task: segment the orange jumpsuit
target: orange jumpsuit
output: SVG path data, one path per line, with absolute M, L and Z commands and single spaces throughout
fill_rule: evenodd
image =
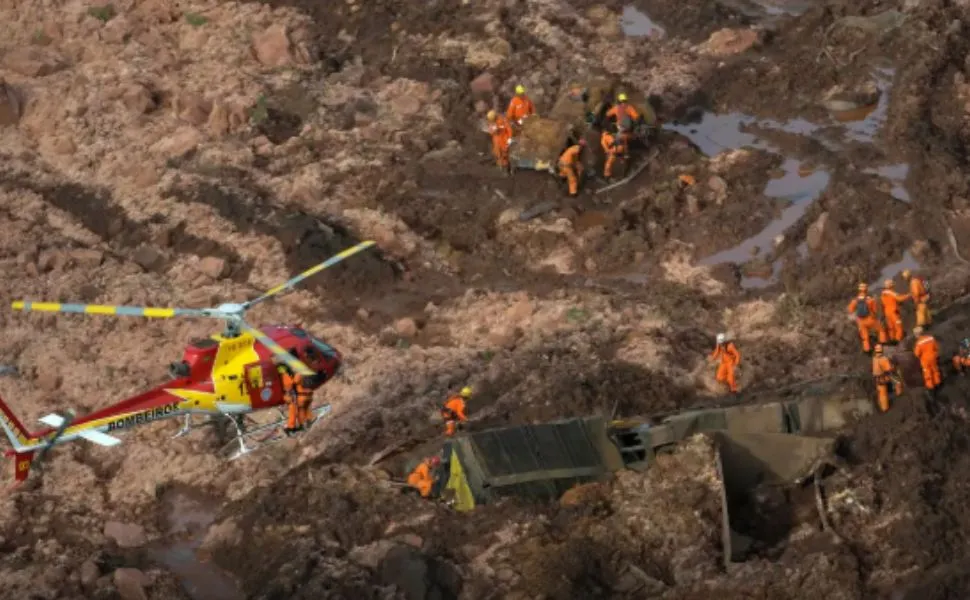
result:
M 613 167 L 617 159 L 623 159 L 626 155 L 626 146 L 623 140 L 604 130 L 601 136 L 601 145 L 605 154 L 606 158 L 604 166 L 604 177 L 611 177 Z
M 904 337 L 904 333 L 899 304 L 909 299 L 909 295 L 900 294 L 891 289 L 883 289 L 880 296 L 885 322 L 887 341 L 900 342 Z
M 288 403 L 287 429 L 294 430 L 303 427 L 309 419 L 313 390 L 302 386 L 302 374 L 291 375 L 285 371 L 280 373 L 284 396 Z
M 888 357 L 878 354 L 873 357 L 872 372 L 876 384 L 879 408 L 883 412 L 889 411 L 890 403 L 890 385 L 893 385 L 893 391 L 895 396 L 899 396 L 903 390 L 901 379 L 893 376 L 896 374 L 896 368 Z
M 958 372 L 962 374 L 969 370 L 970 370 L 970 356 L 965 355 L 961 353 L 956 353 L 952 358 L 952 362 L 954 369 Z
M 523 119 L 536 113 L 534 104 L 528 96 L 524 95 L 516 95 L 511 100 L 507 109 L 506 116 L 508 120 L 521 125 Z
M 862 341 L 863 351 L 869 352 L 871 348 L 870 341 L 870 336 L 872 331 L 876 332 L 881 343 L 886 343 L 886 332 L 882 325 L 876 317 L 876 304 L 872 297 L 867 295 L 859 295 L 851 301 L 848 307 L 848 311 L 851 315 L 855 315 L 860 337 Z
M 716 381 L 727 385 L 731 393 L 737 393 L 738 389 L 735 377 L 735 369 L 741 360 L 741 355 L 734 343 L 729 340 L 723 344 L 718 344 L 710 356 L 712 360 L 720 359 L 716 375 Z
M 618 124 L 624 116 L 628 116 L 631 120 L 635 122 L 640 118 L 640 114 L 632 105 L 625 103 L 619 103 L 609 109 L 606 114 L 607 119 L 615 119 Z
M 914 303 L 916 310 L 916 322 L 918 326 L 926 327 L 932 321 L 928 307 L 929 296 L 923 279 L 915 276 L 910 277 L 910 295 Z
M 502 168 L 507 168 L 509 164 L 509 146 L 513 133 L 508 120 L 503 115 L 497 115 L 495 122 L 489 124 L 489 131 L 492 141 L 492 150 L 498 166 Z
M 418 490 L 422 498 L 426 498 L 430 496 L 434 482 L 431 465 L 429 460 L 425 459 L 408 475 L 407 480 L 408 485 Z
M 583 166 L 580 157 L 582 149 L 580 145 L 574 144 L 565 150 L 559 159 L 559 171 L 561 176 L 566 178 L 568 183 L 570 196 L 574 196 L 578 193 L 579 179 L 583 172 Z
M 923 373 L 924 385 L 927 390 L 932 390 L 941 384 L 941 375 L 938 362 L 939 356 L 939 345 L 933 336 L 926 334 L 922 334 L 916 342 L 914 348 L 914 354 L 919 359 Z
M 445 421 L 446 425 L 445 435 L 452 436 L 456 433 L 459 423 L 467 422 L 466 409 L 466 404 L 463 398 L 459 396 L 453 396 L 446 401 L 441 410 L 441 414 Z

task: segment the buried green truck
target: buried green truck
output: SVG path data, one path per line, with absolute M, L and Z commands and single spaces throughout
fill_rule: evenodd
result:
M 855 418 L 873 412 L 872 402 L 866 398 L 812 397 L 797 400 L 691 411 L 673 415 L 652 423 L 640 421 L 608 421 L 602 417 L 577 418 L 549 423 L 492 429 L 462 435 L 446 444 L 442 451 L 442 469 L 435 493 L 447 499 L 457 511 L 467 511 L 509 496 L 538 501 L 555 501 L 568 489 L 581 484 L 609 479 L 612 472 L 624 469 L 647 469 L 657 455 L 700 433 L 715 438 L 717 467 L 723 484 L 722 502 L 724 555 L 727 562 L 743 560 L 748 542 L 731 524 L 732 507 L 757 484 L 791 485 L 815 473 L 821 466 L 834 461 L 835 439 L 823 434 L 844 428 Z
M 605 79 L 596 79 L 571 85 L 553 106 L 548 115 L 527 118 L 515 133 L 509 149 L 510 163 L 514 169 L 538 170 L 558 174 L 558 158 L 567 147 L 582 138 L 586 138 L 590 132 L 615 125 L 606 115 L 621 90 L 629 96 L 628 102 L 640 113 L 640 118 L 634 125 L 634 137 L 644 142 L 650 139 L 657 125 L 656 115 L 645 95 L 622 83 Z M 588 140 L 591 144 L 595 141 L 598 148 L 598 140 Z

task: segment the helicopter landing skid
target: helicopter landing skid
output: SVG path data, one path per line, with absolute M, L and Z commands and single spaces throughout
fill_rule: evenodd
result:
M 235 438 L 222 447 L 217 454 L 231 461 L 269 445 L 290 438 L 283 431 L 283 427 L 286 423 L 286 415 L 279 410 L 280 418 L 270 423 L 264 424 L 257 424 L 247 417 L 246 422 L 241 423 L 235 419 L 231 420 L 236 430 Z M 331 405 L 323 405 L 312 409 L 311 418 L 307 425 L 307 430 L 320 419 L 330 413 Z

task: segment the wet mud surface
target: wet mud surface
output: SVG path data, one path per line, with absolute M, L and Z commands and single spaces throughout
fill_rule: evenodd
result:
M 752 559 L 727 571 L 721 568 L 718 501 L 709 486 L 690 479 L 705 461 L 688 452 L 645 475 L 628 473 L 581 493 L 577 502 L 536 506 L 510 501 L 462 515 L 402 493 L 387 480 L 430 448 L 440 429 L 424 399 L 483 374 L 470 407 L 472 430 L 594 414 L 622 417 L 667 413 L 723 401 L 697 385 L 715 332 L 734 326 L 745 341 L 742 402 L 756 400 L 796 380 L 870 371 L 844 307 L 860 280 L 876 285 L 911 268 L 930 274 L 935 306 L 943 307 L 969 290 L 960 250 L 970 254 L 966 106 L 969 40 L 959 5 L 914 2 L 904 15 L 836 1 L 593 3 L 576 0 L 555 4 L 540 21 L 526 2 L 508 2 L 483 15 L 467 1 L 311 3 L 281 0 L 265 4 L 307 15 L 314 68 L 292 74 L 297 86 L 271 92 L 253 132 L 275 147 L 297 147 L 285 161 L 257 156 L 251 169 L 200 172 L 190 156 L 168 162 L 164 193 L 182 208 L 212 211 L 232 234 L 251 236 L 281 248 L 288 277 L 366 237 L 329 200 L 347 189 L 368 190 L 343 209 L 377 212 L 403 227 L 383 227 L 382 250 L 361 255 L 306 283 L 316 307 L 303 309 L 300 317 L 338 324 L 422 364 L 380 372 L 351 402 L 381 396 L 386 406 L 347 409 L 353 435 L 317 438 L 322 448 L 295 468 L 267 465 L 270 478 L 230 503 L 178 486 L 153 499 L 154 538 L 138 551 L 115 551 L 98 559 L 99 574 L 124 566 L 165 571 L 164 585 L 190 598 L 409 598 L 764 597 L 775 598 L 962 597 L 970 593 L 964 572 L 968 457 L 966 379 L 951 378 L 938 398 L 928 401 L 916 381 L 890 412 L 855 424 L 846 433 L 848 485 L 831 496 L 855 499 L 834 523 L 842 544 L 823 532 L 804 489 L 741 508 L 758 545 Z M 693 47 L 723 28 L 764 28 L 751 50 L 710 60 L 694 88 L 677 87 L 656 104 L 663 122 L 648 166 L 628 184 L 606 192 L 599 150 L 587 157 L 591 174 L 581 195 L 568 199 L 562 182 L 545 173 L 502 174 L 493 167 L 477 101 L 503 106 L 510 83 L 535 72 L 529 86 L 559 91 L 577 68 L 547 42 L 574 34 L 590 49 L 599 39 L 579 22 L 603 6 L 616 12 L 621 33 L 639 42 L 625 68 L 663 60 L 665 48 Z M 164 217 L 135 222 L 107 190 L 5 170 L 0 188 L 30 191 L 92 232 L 117 258 L 162 276 L 181 254 L 225 259 L 229 280 L 250 287 L 251 254 L 188 232 L 188 224 Z M 259 183 L 331 157 L 345 148 L 300 136 L 305 127 L 348 131 L 380 114 L 375 90 L 398 77 L 422 83 L 442 116 L 419 135 L 403 127 L 379 142 L 400 148 L 365 168 L 337 169 L 298 206 Z M 505 317 L 465 326 L 436 315 L 490 294 L 522 294 L 533 302 L 572 302 L 581 291 L 595 310 L 576 304 L 546 324 L 539 342 Z M 0 532 L 0 568 L 20 568 L 47 531 L 14 526 Z M 491 40 L 515 58 L 486 69 L 468 64 L 466 50 L 437 51 L 433 39 Z M 965 333 L 966 305 L 939 312 L 934 328 L 948 357 Z M 347 81 L 368 92 L 320 110 L 315 94 Z M 392 473 L 363 466 L 377 451 L 406 443 L 411 453 L 382 465 Z M 755 300 L 771 304 L 770 316 L 749 327 L 742 311 Z M 64 536 L 59 543 L 83 559 L 97 544 Z M 482 94 L 470 88 L 484 69 L 503 87 Z M 21 518 L 39 517 L 41 503 L 14 506 Z M 521 212 L 546 204 L 543 214 L 521 221 Z M 633 85 L 651 85 L 643 71 Z

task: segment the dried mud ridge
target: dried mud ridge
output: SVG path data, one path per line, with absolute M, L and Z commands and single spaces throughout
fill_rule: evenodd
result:
M 273 318 L 305 318 L 338 337 L 363 373 L 330 389 L 344 404 L 324 430 L 280 452 L 230 467 L 206 462 L 211 437 L 174 445 L 163 427 L 131 441 L 130 459 L 80 448 L 62 450 L 43 486 L 0 498 L 0 596 L 200 598 L 697 598 L 945 598 L 967 596 L 967 380 L 953 378 L 935 402 L 911 389 L 889 414 L 861 421 L 844 433 L 845 471 L 831 476 L 826 488 L 836 539 L 822 531 L 804 490 L 758 490 L 742 515 L 744 532 L 756 538 L 756 556 L 725 571 L 720 562 L 720 518 L 709 443 L 696 439 L 642 473 L 622 472 L 606 484 L 583 486 L 555 505 L 530 505 L 511 500 L 463 515 L 390 489 L 383 471 L 362 466 L 374 452 L 404 440 L 432 440 L 392 464 L 393 475 L 433 444 L 440 429 L 426 414 L 449 388 L 475 380 L 474 429 L 600 413 L 628 416 L 670 412 L 719 402 L 701 387 L 704 356 L 716 331 L 741 327 L 746 399 L 758 399 L 794 382 L 870 369 L 843 308 L 857 281 L 877 281 L 909 266 L 930 275 L 937 307 L 968 293 L 968 273 L 953 248 L 970 242 L 966 101 L 970 98 L 966 9 L 955 2 L 907 2 L 895 12 L 843 3 L 654 2 L 647 6 L 610 2 L 381 2 L 269 2 L 275 13 L 244 13 L 261 5 L 206 6 L 206 16 L 138 2 L 129 16 L 84 21 L 86 41 L 108 42 L 138 12 L 176 30 L 187 49 L 173 65 L 207 64 L 214 88 L 227 67 L 201 52 L 209 45 L 224 57 L 220 27 L 243 31 L 247 19 L 291 20 L 278 45 L 306 50 L 307 69 L 268 65 L 258 76 L 257 123 L 204 143 L 249 159 L 218 161 L 196 149 L 165 158 L 161 179 L 142 194 L 160 210 L 135 220 L 131 190 L 61 152 L 11 156 L 0 175 L 0 195 L 34 195 L 93 234 L 131 281 L 84 263 L 21 279 L 26 254 L 85 247 L 54 218 L 0 207 L 0 216 L 18 245 L 24 229 L 36 238 L 33 251 L 3 246 L 11 286 L 108 301 L 138 285 L 137 298 L 158 292 L 184 254 L 225 260 L 224 284 L 247 294 L 269 267 L 238 239 L 281 253 L 276 270 L 296 273 L 360 239 L 377 234 L 383 251 L 360 256 L 313 281 L 299 302 L 274 308 Z M 666 123 L 655 160 L 632 184 L 566 201 L 561 183 L 543 173 L 501 177 L 491 166 L 480 124 L 481 109 L 506 102 L 508 87 L 523 79 L 545 110 L 569 78 L 600 74 L 605 61 L 626 80 L 650 93 Z M 47 338 L 64 337 L 61 365 L 112 366 L 116 377 L 75 374 L 85 395 L 145 387 L 150 378 L 119 368 L 96 325 L 43 321 Z M 533 313 L 555 304 L 569 323 L 513 321 L 504 311 L 483 326 L 478 314 L 518 293 Z M 44 367 L 44 342 L 5 317 L 11 355 Z M 964 304 L 938 314 L 935 328 L 947 356 L 966 328 Z M 132 334 L 128 355 L 153 359 L 179 347 L 157 328 L 142 341 Z M 624 40 L 618 17 L 637 8 L 641 27 L 660 36 Z M 180 216 L 208 209 L 221 224 L 202 235 Z M 38 405 L 71 401 L 73 380 L 31 398 Z M 714 32 L 735 28 L 725 54 L 704 55 Z M 56 71 L 14 82 L 28 93 L 58 79 Z M 517 215 L 546 201 L 555 208 L 524 224 Z M 325 168 L 297 194 L 292 181 L 321 163 Z M 847 116 L 826 107 L 868 97 Z M 38 377 L 14 384 L 21 393 L 57 378 Z M 166 118 L 150 111 L 136 116 L 151 125 Z M 631 337 L 643 344 L 635 361 L 629 358 Z M 57 172 L 86 172 L 86 184 Z M 217 500 L 197 497 L 204 486 Z

